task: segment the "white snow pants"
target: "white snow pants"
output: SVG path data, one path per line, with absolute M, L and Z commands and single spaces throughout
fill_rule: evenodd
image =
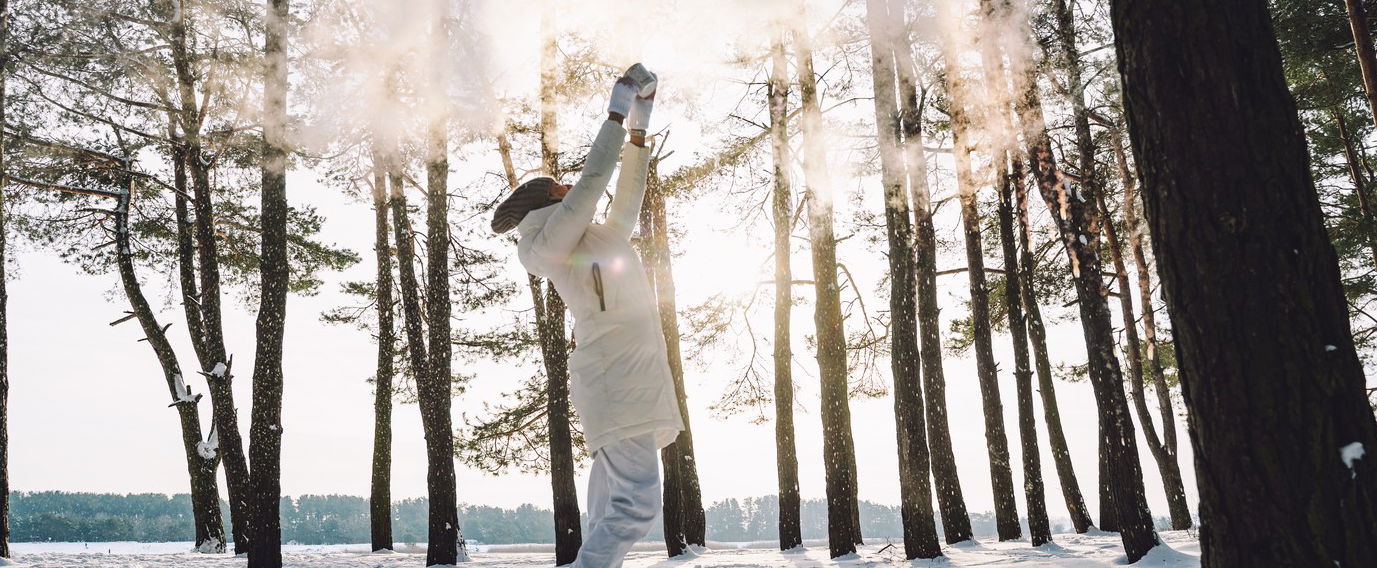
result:
M 645 537 L 660 514 L 662 500 L 659 473 L 659 455 L 654 432 L 610 443 L 595 452 L 587 494 L 589 522 L 589 531 L 572 566 L 576 568 L 621 568 L 624 557 L 636 542 Z

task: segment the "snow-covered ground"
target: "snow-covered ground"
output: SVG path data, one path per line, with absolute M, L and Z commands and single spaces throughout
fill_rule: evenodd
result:
M 1117 535 L 1104 533 L 1087 535 L 1055 534 L 1055 544 L 1033 549 L 1024 541 L 997 543 L 990 541 L 945 548 L 946 560 L 909 563 L 902 560 L 901 543 L 874 542 L 863 547 L 857 557 L 829 561 L 825 542 L 810 543 L 806 551 L 785 554 L 770 548 L 770 544 L 714 543 L 714 549 L 699 556 L 666 559 L 660 547 L 647 542 L 629 556 L 624 568 L 776 568 L 924 566 L 945 566 L 1090 568 L 1122 565 L 1125 560 Z M 189 554 L 191 543 L 123 543 L 14 543 L 12 565 L 33 568 L 104 568 L 127 567 L 150 568 L 192 567 L 197 568 L 243 568 L 247 560 L 226 555 Z M 393 553 L 369 553 L 367 545 L 336 545 L 316 546 L 290 545 L 284 549 L 285 565 L 300 568 L 416 568 L 424 565 L 423 550 L 412 548 Z M 554 556 L 547 545 L 474 547 L 472 562 L 464 565 L 469 568 L 526 567 L 550 567 Z M 1180 531 L 1161 533 L 1166 544 L 1135 565 L 1159 568 L 1195 568 L 1199 566 L 1199 544 L 1191 534 Z

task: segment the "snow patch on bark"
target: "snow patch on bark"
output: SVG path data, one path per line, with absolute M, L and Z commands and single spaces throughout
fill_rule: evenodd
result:
M 189 386 L 187 386 L 181 374 L 174 375 L 175 386 L 177 393 L 177 402 L 196 402 L 195 398 L 191 393 Z
M 1353 478 L 1356 478 L 1355 462 L 1365 456 L 1365 450 L 1364 445 L 1360 442 L 1355 441 L 1340 448 L 1340 456 L 1344 463 L 1350 470 Z
M 197 443 L 196 449 L 198 454 L 204 459 L 209 460 L 215 459 L 218 451 L 218 430 L 213 426 L 210 435 L 206 441 Z

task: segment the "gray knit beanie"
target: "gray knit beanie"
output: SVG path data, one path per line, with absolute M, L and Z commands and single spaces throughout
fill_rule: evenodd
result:
M 491 226 L 496 233 L 505 233 L 516 227 L 530 211 L 542 208 L 560 202 L 550 197 L 550 190 L 555 181 L 548 177 L 541 177 L 527 181 L 514 190 L 511 195 L 498 205 L 495 211 Z

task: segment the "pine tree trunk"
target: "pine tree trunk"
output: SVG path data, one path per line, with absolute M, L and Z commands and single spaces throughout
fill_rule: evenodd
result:
M 9 509 L 8 394 L 9 390 L 8 367 L 8 302 L 6 262 L 8 241 L 6 231 L 7 213 L 5 209 L 7 182 L 4 175 L 7 165 L 5 157 L 6 141 L 3 131 L 0 131 L 0 558 L 10 557 L 9 540 Z M 6 113 L 3 102 L 6 98 L 9 63 L 8 41 L 9 37 L 9 9 L 8 0 L 0 0 L 0 124 L 6 124 Z
M 908 196 L 905 190 L 906 174 L 900 139 L 901 124 L 897 97 L 895 49 L 908 49 L 907 44 L 897 44 L 897 25 L 902 23 L 902 10 L 893 11 L 895 7 L 887 0 L 866 0 L 866 21 L 870 34 L 874 103 L 889 250 L 891 333 L 891 363 L 898 458 L 905 557 L 910 559 L 942 557 L 936 530 L 929 473 L 930 469 L 920 374 L 921 368 L 917 331 L 915 254 Z
M 1118 284 L 1130 367 L 1130 389 L 1135 409 L 1143 426 L 1145 437 L 1163 480 L 1173 530 L 1184 530 L 1193 526 L 1176 451 L 1174 416 L 1160 363 L 1156 357 L 1155 326 L 1145 323 L 1153 321 L 1150 284 L 1145 259 L 1138 261 L 1140 296 L 1144 311 L 1145 328 L 1153 328 L 1153 342 L 1148 346 L 1139 340 L 1131 291 L 1122 246 L 1102 192 L 1097 197 L 1100 212 L 1105 220 L 1106 233 Z M 1134 247 L 1135 257 L 1143 254 L 1137 235 L 1136 214 L 1134 210 L 1135 180 L 1127 165 L 1120 132 L 1117 128 L 1110 131 L 1110 139 L 1124 188 L 1123 208 L 1125 225 L 1130 234 L 1130 246 Z M 1143 364 L 1146 359 L 1152 367 L 1153 379 L 1159 399 L 1159 409 L 1164 437 L 1170 433 L 1170 443 L 1159 437 L 1149 411 L 1144 387 L 1146 372 Z
M 1135 434 L 1123 388 L 1122 375 L 1113 351 L 1113 329 L 1100 267 L 1099 226 L 1101 221 L 1093 205 L 1098 186 L 1094 180 L 1094 145 L 1088 145 L 1089 131 L 1069 11 L 1062 0 L 1057 0 L 1058 20 L 1065 55 L 1073 109 L 1075 114 L 1078 148 L 1081 154 L 1081 185 L 1072 189 L 1057 170 L 1043 118 L 1033 68 L 1022 78 L 1017 108 L 1029 158 L 1040 191 L 1056 223 L 1070 262 L 1087 349 L 1090 378 L 1097 402 L 1102 480 L 1102 521 L 1116 522 L 1129 560 L 1134 563 L 1159 542 L 1146 505 Z
M 1173 530 L 1183 530 L 1190 527 L 1190 516 L 1180 472 L 1174 455 L 1169 454 L 1160 439 L 1146 400 L 1142 359 L 1142 347 L 1137 331 L 1137 323 L 1127 271 L 1120 241 L 1102 192 L 1096 196 L 1099 213 L 1105 221 L 1104 225 L 1107 242 L 1115 269 L 1115 277 L 1119 290 L 1120 303 L 1130 375 L 1130 394 L 1150 452 L 1158 466 L 1169 506 Z M 1171 414 L 1162 416 L 1163 422 L 1172 420 Z
M 667 358 L 676 389 L 676 395 L 685 426 L 674 442 L 660 450 L 665 473 L 664 492 L 664 537 L 668 555 L 674 557 L 688 551 L 690 546 L 704 547 L 706 521 L 701 502 L 701 490 L 698 479 L 684 383 L 679 332 L 665 199 L 659 180 L 657 162 L 653 161 L 649 167 L 647 196 L 640 217 L 642 239 L 640 249 L 647 278 L 655 290 L 659 315 L 667 349 Z
M 791 324 L 793 298 L 790 237 L 792 232 L 792 186 L 788 173 L 792 158 L 788 139 L 787 108 L 789 87 L 788 66 L 781 32 L 772 46 L 771 59 L 772 67 L 767 89 L 771 134 L 774 183 L 772 197 L 772 218 L 774 225 L 775 296 L 774 313 L 774 344 L 773 348 L 775 431 L 779 507 L 778 528 L 780 550 L 792 550 L 802 546 L 801 521 L 801 502 L 798 479 L 798 464 L 795 439 L 792 369 Z
M 1362 0 L 1345 0 L 1351 30 L 1354 40 L 1356 54 L 1363 79 L 1365 94 L 1369 104 L 1369 109 L 1373 114 L 1374 124 L 1377 124 L 1377 50 L 1374 50 L 1367 13 Z
M 855 552 L 860 536 L 854 441 L 851 426 L 846 346 L 837 270 L 836 243 L 832 218 L 832 186 L 828 178 L 821 118 L 811 48 L 806 41 L 806 34 L 798 34 L 796 43 L 799 83 L 801 93 L 805 179 L 809 211 L 811 252 L 815 285 L 815 321 L 821 394 L 825 476 L 828 507 L 828 529 L 830 553 L 833 558 Z
M 174 211 L 177 233 L 178 279 L 184 316 L 193 348 L 199 360 L 209 360 L 205 339 L 204 321 L 201 315 L 196 254 L 196 225 L 191 215 L 190 195 L 185 154 L 181 144 L 170 144 L 169 157 L 172 163 L 174 196 Z M 169 113 L 168 134 L 170 139 L 177 140 L 180 132 L 175 122 L 176 117 Z
M 1146 351 L 1147 368 L 1153 382 L 1161 416 L 1173 416 L 1172 420 L 1163 420 L 1163 444 L 1175 460 L 1178 453 L 1177 431 L 1174 418 L 1175 414 L 1163 366 L 1160 359 L 1156 331 L 1156 310 L 1151 291 L 1151 268 L 1147 261 L 1142 242 L 1142 229 L 1137 217 L 1137 207 L 1136 176 L 1128 167 L 1122 140 L 1122 128 L 1116 128 L 1111 131 L 1110 141 L 1116 153 L 1116 159 L 1125 180 L 1125 203 L 1134 205 L 1124 209 L 1125 223 L 1129 229 L 1129 241 L 1138 275 L 1140 301 L 1144 307 L 1143 314 L 1144 339 Z
M 537 308 L 537 316 L 547 380 L 547 424 L 549 431 L 554 525 L 555 523 L 556 566 L 573 563 L 582 543 L 581 519 L 575 473 L 570 414 L 568 359 L 569 350 L 566 332 L 566 306 L 552 284 L 541 294 L 538 282 L 533 289 L 534 301 L 545 303 Z M 555 90 L 560 67 L 556 34 L 554 30 L 554 3 L 544 1 L 541 23 L 542 43 L 540 86 L 540 131 L 542 164 L 547 175 L 558 180 L 561 174 L 558 156 L 558 110 Z
M 663 334 L 666 340 L 668 359 L 684 427 L 674 442 L 663 450 L 672 454 L 675 479 L 673 485 L 667 483 L 664 490 L 677 492 L 682 521 L 682 542 L 689 546 L 706 547 L 706 519 L 702 504 L 701 489 L 697 471 L 681 353 L 681 341 L 677 313 L 665 197 L 659 181 L 657 164 L 652 164 L 649 173 L 649 189 L 645 206 L 650 218 L 649 226 L 643 225 L 644 235 L 650 239 L 650 245 L 655 251 L 650 260 L 650 269 L 654 273 L 651 281 L 655 289 Z
M 375 218 L 376 292 L 378 327 L 377 369 L 374 382 L 375 394 L 375 416 L 370 497 L 370 532 L 373 551 L 393 549 L 391 502 L 391 469 L 393 364 L 396 340 L 394 331 L 392 258 L 388 219 L 389 207 L 386 188 L 387 178 L 385 169 L 380 165 L 374 165 L 373 197 Z
M 189 328 L 202 374 L 206 377 L 210 395 L 214 427 L 225 472 L 236 554 L 248 552 L 248 512 L 249 476 L 232 388 L 232 362 L 228 356 L 223 332 L 218 244 L 215 230 L 214 199 L 209 177 L 210 160 L 202 148 L 201 131 L 204 118 L 199 107 L 192 57 L 188 47 L 187 13 L 168 1 L 171 56 L 180 106 L 175 113 L 169 113 L 169 122 L 175 121 L 181 126 L 181 135 L 173 138 L 179 142 L 173 152 L 181 188 L 185 189 L 188 171 L 195 198 L 195 249 L 199 266 L 199 295 L 195 296 L 196 303 L 184 305 L 190 325 L 195 318 L 194 327 Z
M 417 390 L 426 445 L 429 516 L 427 565 L 454 565 L 461 556 L 466 556 L 458 519 L 458 511 L 453 429 L 451 412 L 453 375 L 452 371 L 451 306 L 449 275 L 448 170 L 446 120 L 440 118 L 431 125 L 426 135 L 427 211 L 426 313 L 429 349 L 426 374 L 417 376 Z M 432 25 L 437 30 L 443 30 L 446 24 L 438 15 Z
M 404 186 L 405 177 L 399 169 L 389 172 L 394 241 L 398 265 L 398 280 L 402 306 L 403 326 L 406 339 L 408 361 L 413 382 L 426 374 L 428 363 L 426 338 L 421 313 L 420 288 L 415 269 L 416 257 L 414 245 L 415 234 L 410 220 Z
M 1355 193 L 1358 198 L 1363 220 L 1366 225 L 1366 230 L 1374 267 L 1377 267 L 1377 235 L 1373 234 L 1377 219 L 1374 215 L 1369 199 L 1366 180 L 1363 174 L 1360 158 L 1357 154 L 1354 143 L 1349 133 L 1341 108 L 1336 108 L 1330 111 L 1335 120 L 1341 142 L 1344 146 L 1346 163 L 1355 188 Z
M 1099 267 L 1098 234 L 1103 222 L 1095 208 L 1094 200 L 1103 188 L 1096 170 L 1095 148 L 1085 104 L 1084 85 L 1071 8 L 1065 0 L 1056 0 L 1057 40 L 1061 49 L 1061 63 L 1067 75 L 1067 92 L 1072 108 L 1078 157 L 1079 190 L 1068 193 L 1065 181 L 1050 193 L 1043 188 L 1043 197 L 1058 219 L 1063 239 L 1072 257 L 1071 261 L 1079 292 L 1095 298 L 1089 303 L 1081 296 L 1081 309 L 1092 375 L 1098 372 L 1101 377 L 1115 380 L 1113 398 L 1122 398 L 1122 375 L 1115 357 L 1112 325 Z M 1101 401 L 1100 460 L 1101 529 L 1108 531 L 1134 530 L 1127 526 L 1136 520 L 1119 518 L 1120 508 L 1135 507 L 1135 503 L 1119 503 L 1119 482 L 1114 471 L 1120 458 L 1137 460 L 1137 452 L 1119 454 L 1122 439 L 1114 429 L 1105 427 L 1105 421 L 1122 421 L 1132 428 L 1129 416 L 1118 417 L 1117 405 L 1106 409 Z M 1078 256 L 1077 248 L 1089 249 Z M 1149 514 L 1147 529 L 1152 528 Z
M 178 384 L 184 381 L 175 352 L 141 289 L 133 262 L 129 217 L 131 196 L 128 192 L 119 196 L 115 215 L 116 221 L 115 240 L 117 264 L 123 290 L 130 304 L 130 308 L 140 325 L 161 366 L 173 402 L 170 406 L 177 410 L 181 426 L 183 446 L 189 473 L 196 551 L 220 553 L 225 551 L 225 536 L 219 501 L 218 481 L 215 476 L 219 457 L 212 452 L 208 457 L 202 454 L 199 447 L 202 441 L 198 406 L 201 396 L 191 397 L 188 390 L 179 391 Z M 128 182 L 127 186 L 131 191 L 134 185 Z
M 9 389 L 8 366 L 8 302 L 6 260 L 8 243 L 6 225 L 8 217 L 5 207 L 7 184 L 3 174 L 6 170 L 5 147 L 4 133 L 0 131 L 0 558 L 10 557 L 9 540 L 9 508 L 8 395 Z M 6 114 L 3 103 L 7 93 L 7 78 L 9 66 L 9 9 L 8 0 L 0 0 L 0 124 L 5 124 Z
M 1000 184 L 998 214 L 1005 273 L 1005 288 L 1008 322 L 1013 344 L 1019 426 L 1025 494 L 1031 543 L 1035 547 L 1052 541 L 1041 471 L 1041 462 L 1033 400 L 1032 371 L 1030 362 L 1027 329 L 1022 307 L 1023 285 L 1018 267 L 1018 256 L 1014 236 L 1014 185 L 1022 186 L 1024 182 L 1021 160 L 1012 157 L 1011 171 L 1004 172 Z
M 1143 184 L 1147 218 L 1173 326 L 1201 496 L 1202 566 L 1377 566 L 1377 466 L 1370 454 L 1377 445 L 1377 423 L 1366 398 L 1364 372 L 1353 342 L 1337 258 L 1327 235 L 1295 102 L 1288 90 L 1266 3 L 1205 1 L 1164 6 L 1159 2 L 1115 0 L 1110 4 L 1130 135 Z
M 1027 327 L 1033 350 L 1034 365 L 1037 373 L 1039 393 L 1049 436 L 1049 444 L 1062 492 L 1074 530 L 1078 533 L 1085 533 L 1093 525 L 1077 480 L 1060 417 L 1060 411 L 1056 397 L 1046 335 L 1034 287 L 1035 263 L 1032 251 L 1032 242 L 1028 219 L 1027 190 L 1020 184 L 1014 187 L 1019 229 L 1020 260 L 1019 269 L 1021 280 L 1027 284 L 1022 297 L 1022 303 L 1027 315 Z
M 550 442 L 550 461 L 556 557 L 556 566 L 568 565 L 575 560 L 581 544 L 582 531 L 575 476 L 568 395 L 567 340 L 564 334 L 564 311 L 562 300 L 552 286 L 546 293 L 545 282 L 535 275 L 528 274 L 528 285 L 533 301 L 536 329 L 547 378 L 546 390 L 547 402 L 547 430 Z M 511 158 L 511 147 L 505 133 L 498 135 L 498 143 L 510 189 L 520 186 Z M 553 306 L 559 315 L 558 321 L 552 321 L 546 306 Z
M 896 43 L 894 50 L 899 81 L 904 153 L 907 169 L 909 191 L 913 204 L 915 241 L 917 308 L 927 432 L 932 472 L 945 541 L 950 544 L 973 539 L 973 535 L 952 448 L 945 393 L 946 386 L 942 358 L 940 310 L 937 294 L 936 275 L 937 270 L 936 253 L 937 243 L 932 215 L 927 162 L 922 140 L 922 119 L 914 64 L 910 47 L 906 43 L 901 47 Z
M 447 371 L 442 385 L 435 385 L 433 365 L 447 364 L 450 344 L 447 329 L 443 335 L 437 335 L 432 325 L 428 336 L 424 320 L 433 322 L 434 287 L 435 269 L 428 270 L 427 295 L 422 298 L 415 268 L 414 232 L 407 211 L 407 202 L 403 189 L 404 175 L 398 170 L 390 173 L 392 209 L 404 327 L 407 341 L 409 362 L 421 404 L 422 424 L 426 436 L 428 500 L 428 544 L 427 565 L 443 564 L 447 553 L 450 565 L 466 554 L 457 522 L 457 500 L 453 463 L 453 441 L 450 424 L 438 424 L 435 397 L 445 396 L 444 406 L 448 406 L 451 384 L 450 375 Z M 431 153 L 427 161 L 428 180 L 437 168 L 434 162 L 436 140 L 432 137 L 429 141 Z M 436 233 L 428 226 L 430 234 L 439 236 L 444 256 L 448 254 L 448 226 Z M 446 356 L 434 357 L 434 343 L 442 341 Z M 451 447 L 447 459 L 437 460 L 436 455 L 447 446 Z M 444 303 L 448 302 L 448 271 L 443 269 L 445 279 Z M 434 204 L 429 204 L 428 225 L 435 219 Z M 433 264 L 435 252 L 431 251 L 426 264 Z M 443 420 L 448 421 L 449 411 L 445 407 Z M 429 192 L 433 199 L 437 188 L 431 187 Z M 435 440 L 442 436 L 448 441 L 441 442 Z M 423 299 L 427 310 L 423 317 Z M 444 475 L 446 464 L 450 475 Z M 447 497 L 449 505 L 442 504 Z
M 286 97 L 288 86 L 287 51 L 288 0 L 266 0 L 264 96 L 261 215 L 262 228 L 261 298 L 256 324 L 256 346 L 252 379 L 252 417 L 250 439 L 252 502 L 248 568 L 281 568 L 280 457 L 282 436 L 281 409 L 283 389 L 283 341 L 289 273 L 286 224 L 289 210 L 286 197 L 287 123 Z
M 976 193 L 977 189 L 971 163 L 973 144 L 968 111 L 964 106 L 968 101 L 955 48 L 949 39 L 942 46 L 947 68 L 945 76 L 946 89 L 950 96 L 949 113 L 951 117 L 956 172 L 964 236 L 971 302 L 977 372 L 981 393 L 998 537 L 1000 541 L 1020 538 L 1021 530 L 1016 504 L 1008 446 L 998 385 L 997 369 L 994 357 L 990 323 L 988 290 L 985 278 L 984 257 Z

